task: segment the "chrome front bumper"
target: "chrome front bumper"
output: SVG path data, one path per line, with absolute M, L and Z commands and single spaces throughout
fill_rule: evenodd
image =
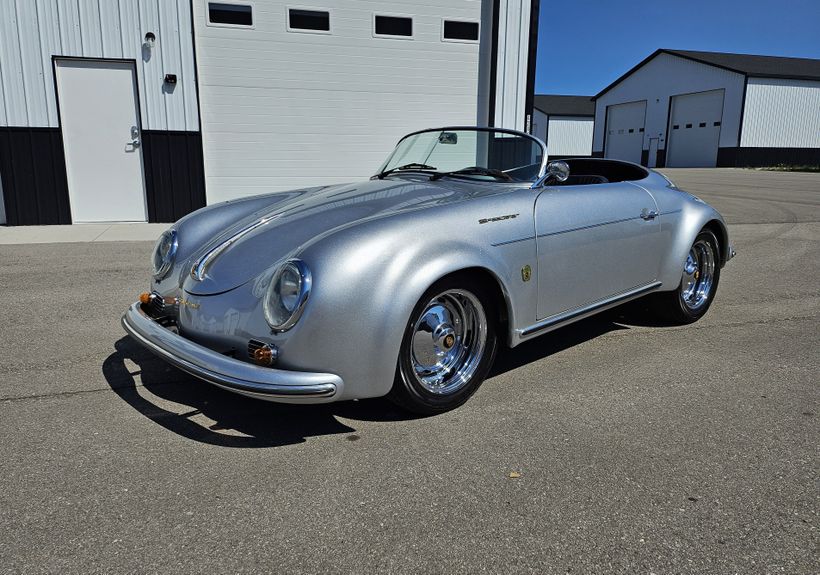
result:
M 130 306 L 122 318 L 122 326 L 139 343 L 174 366 L 213 385 L 241 394 L 265 400 L 290 403 L 316 403 L 332 401 L 341 393 L 343 382 L 339 376 L 332 374 L 291 371 L 258 366 L 223 355 L 189 340 L 160 325 L 142 310 L 141 304 L 137 302 Z

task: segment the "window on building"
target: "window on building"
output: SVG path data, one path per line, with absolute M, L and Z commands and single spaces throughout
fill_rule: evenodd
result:
M 303 30 L 319 32 L 326 32 L 330 31 L 330 13 L 327 11 L 323 11 L 303 9 L 288 9 L 288 28 L 291 30 Z
M 381 15 L 375 15 L 374 20 L 374 34 L 381 36 L 391 36 L 412 37 L 413 33 L 413 23 L 412 18 L 408 17 L 389 16 Z
M 443 27 L 443 39 L 447 40 L 468 41 L 479 41 L 479 26 L 478 22 L 473 22 L 449 20 L 444 20 Z
M 238 26 L 253 26 L 252 6 L 240 4 L 222 3 L 208 2 L 208 15 L 209 23 L 214 24 L 224 24 Z

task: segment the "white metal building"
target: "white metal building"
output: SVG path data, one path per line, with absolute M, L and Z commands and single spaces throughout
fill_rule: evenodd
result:
M 276 0 L 0 0 L 0 222 L 14 225 L 106 221 L 172 221 L 205 204 L 258 193 L 366 178 L 374 172 L 401 135 L 418 129 L 449 124 L 477 124 L 529 129 L 531 122 L 539 0 L 318 0 L 305 5 Z
M 651 55 L 595 96 L 596 103 L 593 156 L 628 160 L 651 167 L 767 166 L 780 164 L 803 165 L 820 165 L 820 60 L 660 49 Z
M 563 157 L 591 157 L 595 104 L 591 96 L 543 95 L 536 95 L 534 99 L 533 129 L 532 133 L 544 141 L 547 145 L 548 156 L 552 158 Z

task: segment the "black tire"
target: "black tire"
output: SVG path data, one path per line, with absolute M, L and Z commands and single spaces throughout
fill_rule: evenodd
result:
M 687 288 L 692 289 L 684 272 L 679 286 L 673 291 L 654 294 L 650 300 L 650 308 L 657 318 L 675 324 L 687 324 L 695 322 L 705 315 L 712 303 L 718 287 L 721 268 L 721 256 L 720 245 L 714 233 L 707 229 L 703 229 L 697 236 L 690 250 L 695 250 L 706 243 L 710 246 L 713 259 L 711 273 L 711 281 L 708 289 L 697 298 L 687 298 L 685 294 L 690 293 Z M 701 275 L 688 278 L 695 281 L 694 290 L 697 293 L 703 282 Z M 697 274 L 703 274 L 701 259 L 695 263 L 698 267 Z M 685 269 L 690 260 L 686 259 Z
M 465 403 L 484 381 L 493 363 L 498 345 L 498 308 L 492 293 L 483 285 L 467 275 L 456 275 L 442 279 L 427 290 L 415 306 L 406 326 L 399 354 L 393 386 L 387 397 L 391 402 L 408 411 L 422 415 L 432 415 L 451 410 Z M 472 306 L 476 302 L 481 306 L 485 318 L 484 343 L 480 358 L 476 358 L 474 366 L 465 382 L 459 382 L 459 378 L 452 377 L 453 373 L 460 373 L 456 364 L 448 379 L 444 379 L 441 390 L 435 393 L 430 390 L 431 384 L 425 385 L 414 369 L 415 354 L 412 341 L 420 339 L 424 343 L 426 330 L 417 330 L 417 325 L 436 297 L 445 295 L 449 298 L 464 298 L 462 303 L 467 302 Z M 455 336 L 447 354 L 458 351 L 458 346 L 466 347 L 463 343 L 468 340 L 477 342 L 480 337 L 470 338 L 463 334 L 460 338 Z M 430 331 L 430 345 L 434 345 L 434 333 Z M 451 391 L 445 391 L 448 383 L 456 388 Z M 478 334 L 482 330 L 476 329 L 469 333 Z M 475 301 L 469 300 L 468 293 Z M 464 320 L 462 327 L 468 323 Z M 414 337 L 419 332 L 419 338 Z

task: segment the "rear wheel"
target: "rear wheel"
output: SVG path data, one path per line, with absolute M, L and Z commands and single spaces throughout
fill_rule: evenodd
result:
M 474 283 L 467 277 L 451 277 L 438 282 L 425 293 L 415 307 L 407 324 L 399 355 L 395 380 L 388 398 L 399 406 L 416 413 L 427 415 L 450 410 L 464 403 L 480 386 L 490 369 L 497 349 L 496 310 L 492 296 L 482 285 Z
M 654 312 L 664 319 L 683 324 L 694 322 L 701 318 L 708 310 L 714 298 L 720 276 L 720 257 L 719 244 L 714 234 L 708 230 L 701 230 L 690 249 L 683 266 L 681 281 L 676 291 L 655 294 L 653 304 Z

